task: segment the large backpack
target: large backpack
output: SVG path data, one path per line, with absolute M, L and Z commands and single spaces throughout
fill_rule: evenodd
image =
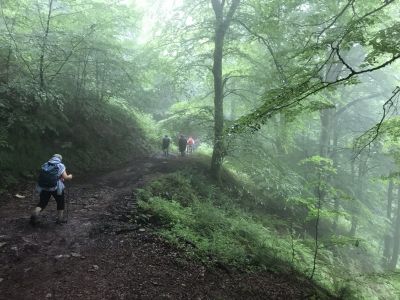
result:
M 57 186 L 57 182 L 59 178 L 58 173 L 59 173 L 59 169 L 58 164 L 53 164 L 48 162 L 43 165 L 39 174 L 38 183 L 39 186 L 43 188 L 52 188 Z

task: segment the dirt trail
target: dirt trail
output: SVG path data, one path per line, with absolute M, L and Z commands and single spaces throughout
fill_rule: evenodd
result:
M 305 299 L 312 289 L 307 284 L 269 273 L 261 274 L 245 274 L 237 272 L 227 272 L 222 269 L 210 269 L 188 259 L 179 251 L 152 234 L 148 228 L 143 228 L 129 222 L 136 210 L 136 203 L 132 191 L 146 182 L 150 177 L 179 168 L 178 160 L 142 159 L 132 162 L 124 168 L 82 182 L 74 179 L 69 188 L 70 211 L 68 224 L 55 225 L 55 201 L 51 201 L 41 217 L 39 226 L 33 227 L 28 224 L 30 211 L 38 200 L 33 200 L 31 187 L 18 192 L 26 197 L 21 199 L 10 196 L 0 199 L 0 299 L 177 299 Z

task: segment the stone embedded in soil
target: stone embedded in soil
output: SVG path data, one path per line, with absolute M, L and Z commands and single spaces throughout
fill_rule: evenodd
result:
M 94 272 L 98 270 L 99 270 L 99 266 L 97 265 L 92 265 L 91 269 L 89 269 L 89 272 Z
M 61 255 L 56 255 L 55 258 L 58 259 L 64 258 L 68 258 L 71 256 L 67 254 L 59 254 Z
M 22 239 L 25 243 L 37 245 L 38 244 L 34 242 L 30 239 L 25 237 L 22 237 Z

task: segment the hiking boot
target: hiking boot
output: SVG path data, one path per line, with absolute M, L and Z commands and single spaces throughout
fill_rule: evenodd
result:
M 57 225 L 61 225 L 67 223 L 67 220 L 63 219 L 57 219 L 56 222 Z
M 38 217 L 35 215 L 31 215 L 29 223 L 33 226 L 37 225 L 38 223 Z
M 57 214 L 57 219 L 56 223 L 60 225 L 66 223 L 67 223 L 67 222 L 64 217 L 64 210 L 58 210 L 57 212 L 58 216 Z

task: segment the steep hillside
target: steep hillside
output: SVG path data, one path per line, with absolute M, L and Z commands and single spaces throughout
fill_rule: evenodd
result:
M 8 89 L 0 93 L 1 102 L 0 129 L 0 188 L 17 182 L 22 178 L 28 179 L 36 176 L 38 168 L 54 153 L 61 153 L 69 171 L 75 174 L 109 168 L 134 157 L 148 154 L 152 147 L 148 130 L 147 117 L 132 109 L 125 106 L 123 101 L 112 98 L 108 100 L 98 100 L 95 96 L 91 99 L 68 99 L 47 101 L 30 92 L 12 89 Z

